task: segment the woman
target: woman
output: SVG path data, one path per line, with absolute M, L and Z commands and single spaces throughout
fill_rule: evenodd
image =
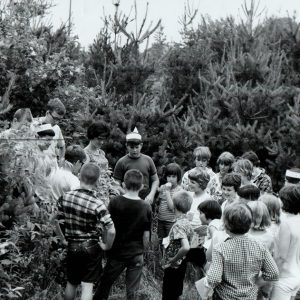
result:
M 235 159 L 233 155 L 229 152 L 224 152 L 218 157 L 217 162 L 217 166 L 219 170 L 220 171 L 216 174 L 219 181 L 220 187 L 222 183 L 222 180 L 226 174 L 230 173 L 232 171 L 232 167 Z

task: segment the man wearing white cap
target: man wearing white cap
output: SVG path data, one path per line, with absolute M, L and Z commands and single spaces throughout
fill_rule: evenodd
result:
M 148 203 L 152 204 L 157 189 L 159 185 L 159 180 L 157 175 L 157 171 L 152 158 L 148 156 L 141 153 L 141 150 L 143 145 L 141 136 L 135 127 L 134 131 L 126 135 L 126 145 L 128 152 L 128 154 L 119 159 L 115 167 L 113 176 L 116 181 L 121 185 L 123 182 L 124 176 L 126 172 L 131 169 L 135 169 L 139 170 L 143 174 L 144 182 L 143 181 L 144 188 L 140 191 L 139 196 L 143 199 L 145 199 Z
M 290 185 L 300 184 L 300 169 L 298 168 L 293 168 L 286 170 L 285 179 L 285 186 Z

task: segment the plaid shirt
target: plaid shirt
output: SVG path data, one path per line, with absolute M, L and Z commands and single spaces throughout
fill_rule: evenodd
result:
M 73 240 L 80 241 L 90 239 L 97 239 L 101 236 L 103 228 L 108 228 L 114 224 L 107 209 L 103 202 L 97 198 L 95 191 L 83 189 L 77 189 L 66 193 L 59 199 L 57 204 L 58 208 L 58 216 L 59 220 L 64 220 L 65 236 L 67 240 Z
M 237 237 L 229 238 L 224 242 L 216 246 L 216 247 L 213 251 L 212 263 L 207 275 L 207 282 L 223 300 L 233 300 L 237 299 L 250 300 L 256 300 L 258 288 L 255 283 L 261 270 L 263 279 L 267 281 L 274 281 L 278 280 L 279 272 L 277 266 L 268 250 L 264 246 L 247 235 Z

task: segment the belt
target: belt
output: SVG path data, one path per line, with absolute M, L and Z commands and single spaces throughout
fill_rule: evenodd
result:
M 71 249 L 75 249 L 80 247 L 85 248 L 91 247 L 98 244 L 98 241 L 94 239 L 90 239 L 82 241 L 69 240 L 68 243 L 68 247 L 71 251 Z

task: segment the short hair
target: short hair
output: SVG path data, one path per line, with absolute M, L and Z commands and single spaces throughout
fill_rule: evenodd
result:
M 251 227 L 252 221 L 252 213 L 250 209 L 247 205 L 240 203 L 235 203 L 233 204 L 227 205 L 224 211 L 223 216 L 224 227 L 229 231 L 234 234 L 244 234 L 248 232 Z
M 98 180 L 100 176 L 100 168 L 95 164 L 91 163 L 87 163 L 82 166 L 80 173 L 80 178 L 83 183 L 90 185 L 95 185 Z
M 214 220 L 215 219 L 221 219 L 222 213 L 221 205 L 215 200 L 209 199 L 210 200 L 206 200 L 200 203 L 198 207 L 198 210 L 205 214 L 205 217 L 208 219 Z
M 234 171 L 238 173 L 240 173 L 245 176 L 246 176 L 248 180 L 252 180 L 251 179 L 253 171 L 253 165 L 251 161 L 250 160 L 241 158 L 242 159 L 238 159 L 234 164 Z
M 171 163 L 167 165 L 164 171 L 164 178 L 166 179 L 167 176 L 171 175 L 175 175 L 177 178 L 177 182 L 180 183 L 182 176 L 182 171 L 180 167 L 177 163 Z
M 100 137 L 106 138 L 109 136 L 110 130 L 109 126 L 103 121 L 96 121 L 89 126 L 87 130 L 87 136 L 89 140 Z
M 300 186 L 296 185 L 290 185 L 283 187 L 279 192 L 279 196 L 282 202 L 282 208 L 284 211 L 297 215 L 300 211 Z
M 82 162 L 83 163 L 86 161 L 87 157 L 85 152 L 83 148 L 79 145 L 71 145 L 66 148 L 65 156 L 65 160 L 69 161 L 70 163 L 74 164 L 78 161 Z
M 209 161 L 211 157 L 211 152 L 209 148 L 210 147 L 204 146 L 200 146 L 196 148 L 195 148 L 193 152 L 194 157 L 199 157 L 207 159 Z
M 232 186 L 236 192 L 240 188 L 241 184 L 241 176 L 239 174 L 235 173 L 229 173 L 224 176 L 222 180 L 222 186 L 226 186 L 230 187 Z
M 190 193 L 186 191 L 179 191 L 174 194 L 172 198 L 174 206 L 174 208 L 181 212 L 185 214 L 186 213 L 190 210 L 192 205 L 193 199 Z
M 138 191 L 141 189 L 143 182 L 143 175 L 139 170 L 135 169 L 131 169 L 126 172 L 124 176 L 124 181 L 126 188 L 127 189 L 131 191 Z
M 249 206 L 252 212 L 252 226 L 254 230 L 256 230 L 260 231 L 264 230 L 271 225 L 271 220 L 267 206 L 261 201 L 250 201 L 250 202 L 246 204 Z
M 55 98 L 50 100 L 49 101 L 47 104 L 47 110 L 51 112 L 53 112 L 55 111 L 58 115 L 63 116 L 65 115 L 66 111 L 66 109 L 64 105 L 59 98 Z
M 254 185 L 250 184 L 248 185 L 247 185 L 240 187 L 237 191 L 238 196 L 245 199 L 249 201 L 254 201 L 258 200 L 259 196 L 260 196 L 260 192 L 259 188 Z
M 260 161 L 258 156 L 257 155 L 254 151 L 247 151 L 249 152 L 245 152 L 242 156 L 243 159 L 247 159 L 252 162 L 253 166 L 255 166 L 256 167 L 260 165 Z
M 192 170 L 188 175 L 188 177 L 189 179 L 197 182 L 202 190 L 205 190 L 210 180 L 210 176 L 206 170 L 198 169 L 200 170 Z
M 231 153 L 226 151 L 222 153 L 221 153 L 217 160 L 217 165 L 221 164 L 219 163 L 224 163 L 224 164 L 229 166 L 231 167 L 235 160 L 234 155 Z
M 270 215 L 271 221 L 273 221 L 277 224 L 280 224 L 280 220 L 281 210 L 282 203 L 279 198 L 271 194 L 266 193 L 261 196 L 260 196 L 258 200 L 263 202 L 267 207 Z
M 15 120 L 20 123 L 21 122 L 26 122 L 24 121 L 31 123 L 33 121 L 33 117 L 30 109 L 28 108 L 19 108 L 14 114 L 13 119 L 17 119 Z

